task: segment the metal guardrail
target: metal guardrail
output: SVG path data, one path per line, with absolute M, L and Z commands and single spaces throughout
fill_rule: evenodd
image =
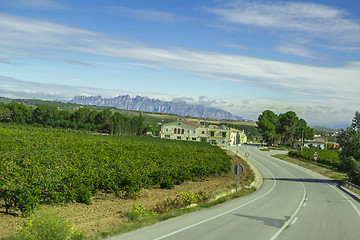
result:
M 358 186 L 350 182 L 346 181 L 344 181 L 342 185 L 343 186 L 348 189 L 357 194 L 360 194 L 360 186 Z

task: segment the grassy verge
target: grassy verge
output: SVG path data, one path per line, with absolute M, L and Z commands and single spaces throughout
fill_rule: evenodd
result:
M 237 192 L 220 198 L 216 200 L 210 200 L 205 202 L 201 202 L 194 206 L 170 210 L 170 211 L 160 214 L 156 214 L 156 213 L 141 207 L 137 206 L 134 210 L 141 212 L 140 217 L 134 217 L 134 218 L 127 216 L 128 220 L 118 225 L 114 225 L 107 229 L 100 231 L 93 235 L 86 235 L 86 233 L 75 230 L 65 216 L 59 212 L 42 209 L 36 211 L 23 221 L 16 232 L 14 232 L 9 236 L 1 239 L 7 240 L 48 239 L 90 240 L 97 240 L 134 230 L 140 228 L 175 217 L 207 208 L 241 197 L 245 196 L 255 191 L 253 188 L 243 188 Z
M 275 157 L 285 161 L 293 163 L 310 170 L 332 179 L 342 181 L 347 180 L 347 177 L 345 173 L 337 172 L 334 168 L 316 163 L 296 158 L 289 157 L 287 154 L 275 154 L 277 155 L 272 155 Z
M 102 231 L 97 233 L 97 235 L 92 237 L 92 239 L 100 239 L 111 236 L 123 233 L 154 224 L 155 223 L 179 216 L 189 213 L 197 211 L 217 205 L 237 198 L 245 196 L 255 191 L 255 189 L 251 188 L 244 188 L 235 193 L 229 195 L 218 199 L 214 201 L 202 202 L 195 206 L 180 209 L 172 210 L 166 213 L 148 216 L 146 217 L 140 218 L 135 221 L 130 220 L 125 222 L 120 225 L 114 226 L 110 229 Z

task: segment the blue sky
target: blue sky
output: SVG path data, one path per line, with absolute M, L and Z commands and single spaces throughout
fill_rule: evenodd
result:
M 180 98 L 193 103 L 201 103 L 229 111 L 244 118 L 254 120 L 267 108 L 279 113 L 292 110 L 312 125 L 335 125 L 350 122 L 355 112 L 360 110 L 360 2 L 356 0 L 301 1 L 211 0 L 192 1 L 188 0 L 133 0 L 129 1 L 101 0 L 72 1 L 60 0 L 0 0 L 0 96 L 20 98 L 69 99 L 76 95 L 100 95 L 104 97 L 114 97 L 121 94 L 139 95 L 168 100 Z

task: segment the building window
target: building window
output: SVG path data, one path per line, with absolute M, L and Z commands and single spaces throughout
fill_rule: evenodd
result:
M 179 127 L 178 132 L 179 135 L 181 133 L 181 129 Z
M 210 134 L 211 137 L 214 137 L 215 136 L 215 132 L 213 131 L 211 131 Z
M 181 124 L 181 122 L 178 122 L 179 127 Z
M 177 129 L 175 127 L 174 129 L 174 134 L 178 133 L 177 132 Z
M 181 132 L 181 134 L 184 134 L 184 129 L 182 129 Z
M 207 142 L 207 138 L 201 137 L 200 141 L 201 139 L 201 142 Z
M 193 137 L 192 140 L 195 141 L 198 139 L 195 137 Z
M 181 140 L 181 136 L 177 136 L 177 139 L 180 140 Z
M 165 138 L 170 138 L 170 135 L 165 135 Z
M 166 128 L 165 131 L 168 132 L 168 128 Z
M 202 134 L 205 134 L 205 131 L 202 131 Z
M 197 132 L 194 130 L 193 133 L 194 134 Z
M 222 132 L 222 137 L 225 138 L 226 138 L 226 132 Z

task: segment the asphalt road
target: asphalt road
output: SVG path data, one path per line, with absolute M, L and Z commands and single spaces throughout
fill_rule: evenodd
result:
M 229 148 L 244 157 L 246 151 L 251 155 L 247 158 L 256 166 L 263 176 L 263 184 L 260 189 L 250 195 L 203 210 L 174 218 L 130 232 L 110 238 L 111 240 L 152 239 L 182 240 L 187 239 L 205 240 L 218 239 L 268 239 L 301 240 L 320 239 L 333 240 L 346 239 L 360 239 L 360 200 L 339 188 L 335 182 L 320 175 L 295 165 L 270 157 L 272 153 L 264 152 L 253 146 L 246 145 Z

